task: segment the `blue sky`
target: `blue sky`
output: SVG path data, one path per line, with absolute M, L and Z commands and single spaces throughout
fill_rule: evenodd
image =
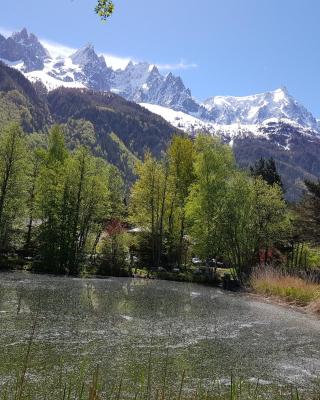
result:
M 291 93 L 317 116 L 320 116 L 320 0 L 314 0 L 114 0 L 116 7 L 116 13 L 107 24 L 102 24 L 92 11 L 96 0 L 0 0 L 0 26 L 2 30 L 19 30 L 24 26 L 39 37 L 76 48 L 92 41 L 98 52 L 160 64 L 164 68 L 171 68 L 183 78 L 195 97 L 201 100 L 213 95 L 246 95 L 275 89 L 285 85 Z

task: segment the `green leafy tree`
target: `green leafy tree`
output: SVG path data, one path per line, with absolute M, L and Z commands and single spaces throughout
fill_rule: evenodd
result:
M 191 185 L 195 179 L 194 172 L 194 146 L 191 139 L 179 136 L 175 136 L 170 144 L 167 152 L 169 163 L 170 183 L 169 188 L 170 192 L 168 220 L 168 238 L 172 247 L 177 249 L 177 262 L 179 268 L 182 264 L 184 249 L 184 239 L 186 228 L 186 220 L 185 209 Z
M 30 166 L 28 179 L 27 192 L 27 199 L 26 206 L 27 204 L 28 223 L 26 236 L 25 249 L 27 253 L 32 252 L 33 231 L 37 214 L 37 206 L 36 201 L 39 188 L 39 179 L 41 168 L 44 162 L 46 157 L 46 151 L 42 147 L 33 149 L 29 147 L 31 152 L 31 156 L 29 158 L 29 162 Z
M 219 217 L 220 235 L 223 240 L 223 258 L 228 261 L 230 266 L 234 267 L 240 280 L 243 281 L 249 276 L 253 267 L 259 263 L 259 256 L 262 251 L 265 255 L 265 262 L 267 262 L 269 250 L 278 245 L 286 238 L 290 227 L 290 222 L 285 203 L 282 198 L 282 191 L 278 185 L 270 186 L 262 178 L 252 179 L 242 172 L 235 172 L 228 182 L 225 194 L 223 211 Z
M 201 135 L 196 140 L 195 147 L 196 151 L 195 158 L 195 182 L 192 186 L 186 207 L 188 219 L 191 226 L 190 233 L 196 242 L 195 249 L 200 256 L 206 259 L 216 257 L 222 253 L 223 245 L 220 228 L 221 214 L 223 210 L 225 201 L 225 196 L 227 191 L 228 181 L 235 170 L 235 164 L 231 148 L 220 143 L 220 141 L 209 136 Z
M 112 0 L 98 0 L 98 2 L 95 8 L 95 11 L 102 20 L 105 21 L 113 14 L 114 10 L 114 4 Z
M 286 236 L 290 225 L 286 205 L 282 197 L 282 192 L 279 185 L 270 185 L 260 177 L 253 178 L 238 170 L 235 165 L 231 149 L 212 138 L 200 136 L 196 141 L 195 182 L 192 186 L 187 205 L 187 213 L 191 226 L 190 232 L 195 241 L 195 248 L 198 254 L 206 259 L 217 258 L 222 258 L 235 269 L 240 280 L 244 281 L 249 275 L 253 267 L 259 263 L 259 255 L 262 250 L 267 254 L 269 249 L 279 244 Z
M 64 142 L 63 134 L 59 126 L 54 126 L 51 131 L 49 138 L 49 147 L 39 177 L 39 189 L 37 199 L 38 216 L 41 221 L 40 234 L 39 238 L 40 242 L 40 252 L 43 264 L 49 272 L 65 273 L 63 262 L 61 259 L 61 250 L 60 245 L 64 227 L 62 221 L 61 209 L 66 201 L 65 197 L 66 193 L 65 188 L 66 171 L 68 162 L 68 154 Z M 67 211 L 64 208 L 63 213 Z
M 152 157 L 150 153 L 146 153 L 143 163 L 137 163 L 136 171 L 138 178 L 131 190 L 130 207 L 130 218 L 131 222 L 139 227 L 143 232 L 145 242 L 144 246 L 150 246 L 150 255 L 149 262 L 151 267 L 159 267 L 163 251 L 163 243 L 165 227 L 165 215 L 167 211 L 168 177 L 168 166 L 166 162 L 161 162 Z
M 108 165 L 102 160 L 92 157 L 86 148 L 80 148 L 74 155 L 72 159 L 72 165 L 68 175 L 67 184 L 70 189 L 71 195 L 69 204 L 72 228 L 69 255 L 69 264 L 67 267 L 70 273 L 74 274 L 78 274 L 83 256 L 86 252 L 88 242 L 92 243 L 94 239 L 109 218 L 111 213 L 110 206 L 109 177 Z
M 26 196 L 27 164 L 27 155 L 25 149 L 25 138 L 23 132 L 18 124 L 12 123 L 2 130 L 0 137 L 0 251 L 2 252 L 8 249 L 12 244 L 13 235 L 17 224 L 21 224 L 25 215 L 26 208 L 25 204 Z
M 66 149 L 62 131 L 60 127 L 54 127 L 51 133 L 46 160 L 41 170 L 40 177 L 39 203 L 40 217 L 42 221 L 40 232 L 41 250 L 44 265 L 52 272 L 67 273 L 74 275 L 78 274 L 85 259 L 85 255 L 90 253 L 95 242 L 100 236 L 104 226 L 110 215 L 109 171 L 106 162 L 92 156 L 86 148 L 80 147 L 71 155 Z
M 107 225 L 103 239 L 101 243 L 101 261 L 99 269 L 99 273 L 106 275 L 119 276 L 127 274 L 126 267 L 128 263 L 129 253 L 129 236 L 126 232 L 122 224 L 119 220 L 113 220 Z

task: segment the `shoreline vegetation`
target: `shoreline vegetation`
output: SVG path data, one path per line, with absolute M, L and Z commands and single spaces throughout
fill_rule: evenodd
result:
M 250 282 L 250 287 L 253 293 L 269 298 L 277 299 L 282 301 L 286 304 L 296 306 L 309 312 L 311 312 L 320 316 L 320 284 L 316 283 L 311 280 L 303 279 L 299 277 L 290 275 L 288 273 L 280 272 L 271 268 L 269 269 L 259 270 L 252 275 Z
M 172 399 L 179 400 L 267 400 L 318 400 L 318 392 L 316 388 L 309 390 L 300 390 L 293 385 L 283 385 L 279 386 L 271 384 L 260 383 L 260 381 L 252 382 L 231 376 L 229 379 L 214 379 L 208 384 L 199 384 L 191 389 L 186 387 L 186 381 L 189 379 L 184 370 L 180 376 L 178 376 L 175 384 L 166 382 L 166 378 L 164 378 L 164 384 L 151 382 L 150 370 L 145 377 L 141 377 L 141 381 L 132 383 L 123 378 L 119 377 L 118 382 L 111 386 L 103 380 L 104 373 L 97 367 L 92 374 L 90 378 L 86 378 L 82 372 L 80 378 L 65 376 L 60 377 L 59 384 L 52 389 L 50 395 L 54 394 L 58 398 L 65 400 L 75 399 L 80 400 L 101 400 L 105 399 L 118 400 L 130 399 L 143 400 L 168 400 Z M 25 380 L 27 372 L 27 367 L 17 380 L 16 386 L 12 388 L 6 385 L 0 394 L 0 400 L 6 400 L 10 398 L 14 398 L 20 400 L 29 397 L 31 389 Z M 48 393 L 42 388 L 42 392 L 46 397 Z M 165 375 L 166 371 L 158 371 L 161 375 Z M 15 397 L 10 397 L 13 393 Z

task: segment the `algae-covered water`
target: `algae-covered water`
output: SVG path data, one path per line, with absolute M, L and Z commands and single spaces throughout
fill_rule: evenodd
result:
M 244 295 L 224 292 L 218 289 L 199 285 L 163 281 L 120 278 L 101 279 L 77 279 L 20 273 L 1 273 L 0 281 L 0 387 L 14 385 L 25 363 L 32 328 L 35 322 L 35 332 L 31 340 L 30 355 L 27 361 L 26 384 L 41 394 L 47 388 L 51 388 L 45 398 L 50 398 L 50 391 L 66 383 L 78 385 L 99 365 L 99 372 L 110 391 L 121 380 L 143 386 L 147 379 L 158 384 L 163 381 L 178 384 L 181 374 L 185 374 L 185 386 L 205 385 L 216 380 L 227 383 L 232 375 L 251 382 L 259 381 L 263 384 L 292 384 L 300 388 L 310 387 L 320 375 L 320 321 L 316 318 L 295 310 L 259 301 Z

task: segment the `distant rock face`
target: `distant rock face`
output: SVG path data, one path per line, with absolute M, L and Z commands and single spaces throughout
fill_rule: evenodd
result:
M 100 57 L 95 53 L 93 45 L 90 44 L 79 50 L 70 57 L 74 65 L 78 65 L 81 70 L 74 73 L 74 79 L 80 82 L 89 88 L 94 90 L 101 91 L 110 91 L 110 79 L 112 74 L 112 70 L 107 67 L 105 60 L 103 56 Z
M 13 33 L 11 37 L 7 38 L 0 35 L 0 58 L 8 61 L 11 63 L 21 62 L 23 64 L 21 68 L 23 72 L 28 72 L 43 69 L 45 60 L 50 58 L 49 52 L 44 48 L 35 35 L 29 34 L 25 28 L 21 32 Z
M 182 111 L 194 113 L 198 113 L 199 106 L 191 96 L 191 91 L 185 87 L 184 83 L 180 77 L 176 77 L 171 73 L 165 76 L 161 75 L 157 67 L 148 63 L 142 63 L 134 64 L 130 62 L 125 70 L 119 70 L 114 72 L 112 84 L 112 90 L 126 98 L 135 102 L 150 103 L 156 104 Z

